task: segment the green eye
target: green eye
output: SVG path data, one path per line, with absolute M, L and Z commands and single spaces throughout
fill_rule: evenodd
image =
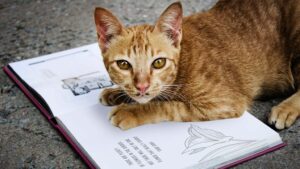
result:
M 152 67 L 156 69 L 160 69 L 164 67 L 166 63 L 166 58 L 159 58 L 153 61 L 155 62 L 152 63 Z
M 118 67 L 123 70 L 129 70 L 131 67 L 130 63 L 128 61 L 124 60 L 118 60 L 117 63 Z

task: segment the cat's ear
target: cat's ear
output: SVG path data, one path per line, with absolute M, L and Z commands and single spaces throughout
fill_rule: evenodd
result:
M 183 13 L 182 6 L 180 2 L 176 2 L 172 4 L 161 14 L 161 15 L 156 23 L 155 28 L 155 30 L 159 31 L 163 33 L 172 41 L 174 46 L 177 47 L 181 44 L 180 43 L 182 36 L 182 23 Z
M 96 27 L 98 38 L 98 42 L 102 52 L 105 52 L 109 46 L 110 43 L 112 39 L 121 34 L 123 27 L 120 21 L 109 11 L 103 8 L 99 7 L 98 7 L 95 9 L 94 16 Z

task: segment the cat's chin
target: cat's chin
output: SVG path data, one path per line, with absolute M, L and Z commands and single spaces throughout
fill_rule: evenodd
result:
M 152 100 L 152 97 L 141 97 L 137 98 L 133 98 L 135 101 L 141 104 L 143 104 L 147 103 Z

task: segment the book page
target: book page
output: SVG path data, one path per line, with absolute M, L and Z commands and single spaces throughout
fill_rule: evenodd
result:
M 187 122 L 183 123 L 177 122 L 166 122 L 155 124 L 150 124 L 142 126 L 125 131 L 123 131 L 111 124 L 108 119 L 108 114 L 111 110 L 111 107 L 105 107 L 98 104 L 91 107 L 77 110 L 77 111 L 58 117 L 59 124 L 63 126 L 77 141 L 80 146 L 88 155 L 97 166 L 102 169 L 120 168 L 125 169 L 138 169 L 142 168 L 149 169 L 164 169 L 168 168 L 177 169 L 188 169 L 209 168 L 230 160 L 235 159 L 242 156 L 281 142 L 279 135 L 274 131 L 248 113 L 247 112 L 240 118 L 213 121 L 203 122 Z
M 113 85 L 105 69 L 100 52 L 99 48 L 97 44 L 93 44 L 78 48 L 39 57 L 10 64 L 14 71 L 30 86 L 42 96 L 49 106 L 54 116 L 58 116 L 63 113 L 67 113 L 82 107 L 90 106 L 99 103 L 97 98 L 99 95 L 101 90 L 106 87 L 112 87 Z

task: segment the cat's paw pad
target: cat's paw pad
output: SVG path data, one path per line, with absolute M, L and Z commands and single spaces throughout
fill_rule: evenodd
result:
M 297 119 L 299 115 L 299 110 L 290 105 L 286 104 L 281 104 L 277 106 L 272 108 L 272 110 L 268 120 L 269 124 L 274 125 L 277 129 L 281 130 L 285 128 L 289 128 Z
M 125 130 L 139 126 L 138 125 L 138 120 L 134 113 L 129 111 L 130 110 L 116 108 L 116 109 L 112 111 L 109 118 L 111 123 L 115 126 L 121 128 L 123 130 Z
M 99 100 L 101 104 L 107 106 L 111 106 L 115 105 L 114 102 L 115 98 L 114 100 L 114 95 L 112 91 L 110 90 L 112 89 L 104 89 L 100 95 L 100 96 Z

